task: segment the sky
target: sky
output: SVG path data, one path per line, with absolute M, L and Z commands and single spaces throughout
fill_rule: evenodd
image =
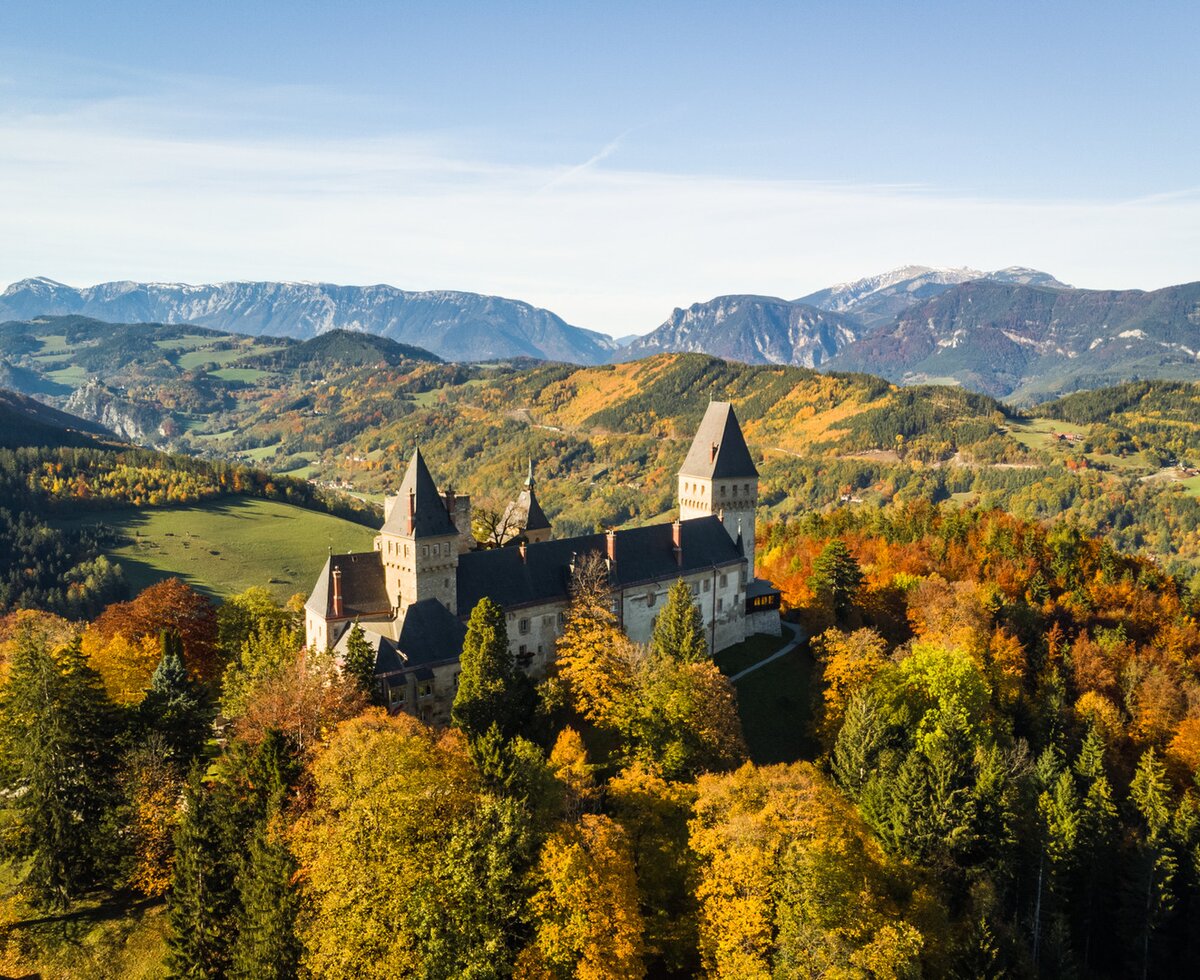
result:
M 409 289 L 458 289 L 515 297 L 553 310 L 571 323 L 619 335 L 652 330 L 676 308 L 729 292 L 790 297 L 906 264 L 1040 268 L 1082 288 L 1150 288 L 1200 279 L 1200 77 L 1194 61 L 1200 3 L 972 2 L 549 2 L 438 3 L 6 0 L 0 7 L 0 285 L 38 274 L 78 286 L 116 279 L 199 282 L 247 279 L 387 283 Z

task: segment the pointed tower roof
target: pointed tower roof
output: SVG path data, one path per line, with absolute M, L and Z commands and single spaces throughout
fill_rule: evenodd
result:
M 534 461 L 530 458 L 527 475 L 523 484 L 523 488 L 516 501 L 508 505 L 505 514 L 506 522 L 512 522 L 519 526 L 522 532 L 550 529 L 552 526 L 541 507 L 536 496 L 536 482 L 534 474 Z
M 457 531 L 418 447 L 414 452 L 399 491 L 399 498 L 382 530 L 387 533 L 417 538 L 456 535 Z M 410 500 L 414 511 L 413 529 L 409 530 Z
M 681 475 L 710 479 L 757 477 L 758 473 L 744 439 L 738 420 L 730 403 L 713 401 L 709 404 L 684 463 L 680 470 Z

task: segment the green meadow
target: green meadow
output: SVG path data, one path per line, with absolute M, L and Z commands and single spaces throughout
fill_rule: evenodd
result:
M 117 542 L 107 554 L 122 566 L 133 592 L 173 575 L 214 597 L 223 597 L 256 585 L 266 587 L 280 600 L 310 589 L 330 549 L 340 552 L 371 550 L 375 531 L 330 515 L 277 502 L 248 498 L 225 498 L 205 505 L 102 513 L 60 525 L 103 524 L 116 530 Z

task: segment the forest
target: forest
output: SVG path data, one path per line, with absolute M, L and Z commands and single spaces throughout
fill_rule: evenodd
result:
M 343 663 L 302 647 L 296 600 L 282 608 L 256 588 L 216 606 L 180 582 L 163 582 L 78 624 L 45 612 L 17 611 L 0 622 L 0 772 L 10 801 L 0 838 L 17 886 L 3 901 L 3 953 L 11 970 L 35 954 L 22 924 L 104 895 L 165 903 L 160 971 L 171 977 L 1093 977 L 1190 975 L 1200 967 L 1200 631 L 1196 595 L 1161 569 L 1059 521 L 1049 527 L 1002 512 L 919 503 L 836 510 L 760 527 L 760 572 L 783 588 L 787 613 L 812 639 L 811 753 L 781 764 L 756 764 L 741 734 L 736 687 L 710 661 L 688 588 L 674 587 L 644 648 L 623 637 L 610 611 L 603 573 L 581 562 L 552 674 L 536 684 L 508 656 L 506 616 L 486 599 L 471 612 L 451 728 L 440 730 L 372 706 L 371 649 L 355 634 Z

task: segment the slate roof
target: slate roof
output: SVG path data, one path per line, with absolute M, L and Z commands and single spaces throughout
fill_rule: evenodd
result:
M 399 497 L 382 529 L 383 533 L 409 536 L 408 519 L 410 493 L 415 496 L 415 517 L 413 538 L 422 538 L 454 535 L 458 532 L 418 448 L 411 459 L 399 491 Z
M 757 478 L 758 474 L 731 404 L 726 402 L 710 402 L 681 470 L 680 475 L 711 479 L 751 477 Z
M 395 640 L 374 631 L 371 623 L 364 623 L 364 637 L 376 652 L 375 675 L 387 676 L 457 659 L 461 653 L 467 627 L 436 599 L 426 599 L 408 606 L 399 637 Z M 346 630 L 334 649 L 338 652 L 345 654 L 350 630 Z
M 518 548 L 508 547 L 460 554 L 457 575 L 457 598 L 460 614 L 467 616 L 482 596 L 488 596 L 505 608 L 567 599 L 569 593 L 571 557 L 589 552 L 606 553 L 606 535 L 602 533 L 529 544 L 523 561 Z M 705 568 L 729 566 L 746 561 L 718 518 L 707 516 L 681 522 L 681 565 L 676 563 L 671 524 L 667 523 L 616 531 L 616 561 L 611 570 L 613 587 L 621 588 L 652 581 L 669 581 Z
M 343 616 L 347 618 L 389 615 L 391 608 L 387 592 L 381 553 L 374 551 L 370 552 L 342 554 L 329 556 L 306 603 L 306 608 L 322 618 L 333 618 L 333 593 L 332 574 L 335 568 L 341 571 L 341 591 L 343 602 Z

